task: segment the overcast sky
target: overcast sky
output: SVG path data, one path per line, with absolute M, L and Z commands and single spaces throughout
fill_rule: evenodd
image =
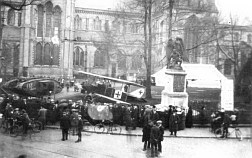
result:
M 229 18 L 230 13 L 231 15 L 239 18 L 239 23 L 242 24 L 247 24 L 252 25 L 252 0 L 215 0 L 217 7 L 222 16 L 226 18 L 228 20 Z
M 252 25 L 252 0 L 215 0 L 217 7 L 222 16 L 223 17 L 228 21 L 230 13 L 233 16 L 239 17 L 239 23 L 242 24 L 248 24 Z M 115 8 L 120 1 L 123 1 L 121 0 L 76 0 L 76 6 L 78 6 L 86 8 L 105 9 L 111 8 L 111 9 Z

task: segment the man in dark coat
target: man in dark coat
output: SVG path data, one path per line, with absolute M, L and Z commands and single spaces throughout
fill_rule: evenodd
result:
M 221 137 L 221 138 L 225 138 L 223 137 L 227 138 L 229 131 L 228 133 L 228 129 L 230 125 L 231 119 L 230 121 L 230 116 L 226 113 L 224 113 L 223 124 L 222 123 L 223 127 L 223 133 Z
M 134 105 L 132 111 L 131 115 L 132 119 L 132 122 L 133 130 L 135 130 L 138 123 L 138 118 L 139 112 L 138 114 L 138 109 L 137 105 Z
M 28 129 L 30 122 L 31 122 L 29 117 L 26 111 L 23 109 L 22 112 L 22 118 L 23 122 L 22 120 L 23 126 L 23 134 L 27 134 Z
M 143 133 L 142 138 L 142 142 L 144 142 L 144 146 L 143 151 L 147 150 L 146 149 L 146 148 L 150 148 L 150 137 L 151 129 L 153 125 L 153 122 L 150 120 L 148 124 L 143 127 L 142 131 Z
M 175 111 L 177 110 L 173 111 L 173 113 L 170 117 L 169 122 L 169 129 L 171 133 L 170 135 L 173 135 L 173 131 L 176 138 L 177 134 L 178 126 L 179 119 L 179 116 L 177 115 L 177 111 Z
M 66 112 L 63 112 L 63 116 L 60 121 L 60 126 L 62 130 L 62 141 L 64 141 L 68 139 L 68 132 L 71 125 L 70 119 L 67 115 Z
M 37 119 L 41 122 L 42 128 L 41 126 L 41 130 L 44 130 L 45 128 L 46 123 L 47 109 L 45 109 L 45 108 L 41 106 L 41 108 L 38 113 L 39 118 Z
M 155 125 L 157 123 L 155 122 L 159 120 L 159 113 L 158 115 L 156 106 L 153 106 L 153 111 L 152 112 L 151 119 Z
M 167 125 L 166 123 L 166 128 L 169 128 L 169 121 L 170 117 L 172 114 L 173 110 L 173 106 L 171 105 L 169 105 L 169 108 L 167 114 L 167 123 L 166 121 Z
M 76 143 L 81 142 L 82 133 L 81 135 L 81 133 L 83 129 L 83 120 L 81 119 L 81 115 L 78 115 L 78 122 L 77 129 L 78 141 L 77 139 Z
M 162 121 L 160 120 L 157 121 L 157 126 L 159 129 L 159 133 L 157 141 L 157 145 L 159 153 L 161 154 L 162 152 L 162 146 L 161 142 L 163 141 L 164 127 L 162 125 Z
M 153 157 L 155 152 L 157 151 L 157 146 L 159 135 L 159 131 L 160 133 L 159 128 L 155 123 L 151 129 L 150 137 L 151 149 L 151 156 Z
M 125 129 L 128 130 L 131 125 L 131 113 L 130 109 L 131 107 L 130 106 L 126 106 L 124 117 L 125 123 Z

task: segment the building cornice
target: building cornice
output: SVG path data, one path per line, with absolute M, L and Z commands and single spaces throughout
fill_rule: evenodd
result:
M 126 16 L 137 17 L 141 15 L 142 14 L 137 13 L 127 12 L 120 11 L 110 10 L 94 9 L 88 8 L 84 8 L 76 7 L 75 9 L 75 13 L 91 14 L 100 15 L 115 16 Z

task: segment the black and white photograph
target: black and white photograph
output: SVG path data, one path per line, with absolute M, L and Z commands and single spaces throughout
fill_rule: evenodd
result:
M 0 0 L 0 158 L 252 158 L 252 153 L 252 0 L 246 0 Z

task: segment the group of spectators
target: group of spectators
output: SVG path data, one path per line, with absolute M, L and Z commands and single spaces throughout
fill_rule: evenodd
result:
M 18 108 L 13 109 L 12 105 L 9 103 L 8 102 L 5 108 L 5 112 L 3 114 L 3 119 L 7 121 L 5 121 L 5 126 L 6 126 L 10 129 L 10 133 L 13 133 L 13 129 L 14 125 L 23 126 L 23 134 L 27 134 L 29 123 L 30 125 L 30 120 L 29 116 L 26 111 L 27 110 L 22 109 L 22 110 Z
M 215 133 L 216 129 L 223 127 L 223 132 L 221 138 L 227 138 L 229 132 L 228 131 L 228 130 L 230 126 L 231 125 L 235 127 L 237 127 L 238 123 L 238 111 L 236 110 L 232 111 L 229 115 L 223 108 L 218 111 L 211 114 L 211 129 L 213 133 L 214 131 Z

